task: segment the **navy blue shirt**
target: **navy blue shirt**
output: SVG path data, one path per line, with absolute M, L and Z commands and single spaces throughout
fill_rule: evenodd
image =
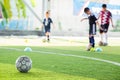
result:
M 94 14 L 92 14 L 88 16 L 90 26 L 92 24 L 96 24 L 96 21 L 97 19 Z
M 50 29 L 51 27 L 51 23 L 53 23 L 52 19 L 50 18 L 46 19 L 46 17 L 43 22 L 45 28 L 46 28 Z

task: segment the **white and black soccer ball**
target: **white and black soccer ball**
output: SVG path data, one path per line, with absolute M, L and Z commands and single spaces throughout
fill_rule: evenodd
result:
M 21 56 L 17 58 L 16 62 L 16 66 L 17 70 L 23 73 L 26 73 L 31 69 L 32 65 L 32 60 L 27 56 Z

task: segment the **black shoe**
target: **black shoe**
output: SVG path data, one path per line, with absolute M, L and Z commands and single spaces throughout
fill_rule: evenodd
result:
M 86 50 L 86 51 L 90 51 L 92 47 L 93 46 L 89 45 L 88 46 Z
M 50 42 L 50 39 L 48 39 L 47 42 Z
M 101 40 L 99 43 L 99 46 L 104 46 L 104 44 Z
M 103 46 L 108 46 L 108 43 L 104 43 Z

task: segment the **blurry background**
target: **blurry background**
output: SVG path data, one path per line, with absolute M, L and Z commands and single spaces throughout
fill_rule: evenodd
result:
M 45 16 L 44 15 L 46 11 L 50 10 L 51 16 L 55 25 L 55 26 L 54 30 L 52 27 L 52 35 L 55 36 L 87 36 L 88 34 L 88 27 L 89 29 L 88 21 L 80 22 L 80 19 L 86 16 L 83 11 L 84 8 L 88 6 L 96 16 L 97 18 L 101 9 L 101 5 L 105 2 L 108 6 L 108 10 L 110 10 L 112 12 L 113 16 L 114 24 L 116 28 L 114 30 L 110 25 L 109 36 L 113 36 L 120 37 L 120 0 L 115 0 L 117 1 L 111 0 L 1 0 L 1 8 L 0 15 L 1 13 L 0 19 L 1 17 L 0 26 L 0 35 L 13 35 L 17 34 L 26 33 L 21 35 L 43 35 L 44 30 L 42 29 L 41 28 L 42 23 L 41 22 Z M 5 7 L 7 14 L 8 12 L 8 17 L 5 17 L 5 13 L 3 9 L 4 6 Z M 5 5 L 10 4 L 7 6 Z M 3 6 L 2 5 L 3 3 Z

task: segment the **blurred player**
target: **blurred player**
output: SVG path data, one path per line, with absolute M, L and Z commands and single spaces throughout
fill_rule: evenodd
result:
M 49 18 L 50 14 L 49 12 L 46 12 L 46 17 L 43 21 L 43 25 L 45 30 L 45 34 L 47 38 L 48 43 L 50 40 L 50 36 L 51 24 L 53 24 L 53 22 L 51 18 L 50 17 Z
M 84 11 L 88 16 L 88 18 L 84 18 L 80 20 L 82 21 L 88 19 L 89 21 L 89 45 L 87 49 L 87 51 L 90 51 L 92 47 L 93 49 L 95 46 L 95 42 L 94 35 L 96 35 L 96 24 L 97 22 L 98 24 L 97 19 L 93 13 L 92 13 L 88 7 L 87 6 L 84 10 Z
M 101 46 L 107 46 L 108 45 L 108 41 L 107 38 L 108 40 L 107 34 L 109 27 L 110 20 L 113 28 L 114 27 L 112 19 L 112 15 L 110 11 L 107 10 L 107 6 L 108 5 L 104 4 L 102 6 L 102 12 L 101 10 L 98 18 L 99 19 L 101 19 L 101 25 L 102 29 L 100 29 L 101 40 L 99 44 Z

